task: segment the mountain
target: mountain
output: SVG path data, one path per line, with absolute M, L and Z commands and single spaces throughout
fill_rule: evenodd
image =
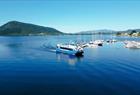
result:
M 134 32 L 140 32 L 140 29 L 130 29 L 122 31 L 117 31 L 106 29 L 100 29 L 102 30 L 97 30 L 83 31 L 75 34 L 89 35 L 92 34 L 120 34 L 123 33 L 121 34 L 126 33 L 130 34 L 128 33 L 132 34 Z
M 35 35 L 56 35 L 63 34 L 63 33 L 55 29 L 50 27 L 46 27 L 32 24 L 26 23 L 15 21 L 11 21 L 1 26 L 0 27 L 0 35 L 11 36 L 20 36 Z
M 102 30 L 95 30 L 83 31 L 76 34 L 112 34 L 117 32 L 113 30 L 104 29 L 100 29 Z

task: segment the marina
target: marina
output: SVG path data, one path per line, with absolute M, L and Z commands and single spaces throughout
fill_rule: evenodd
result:
M 135 91 L 139 91 L 140 85 L 139 78 L 140 68 L 139 63 L 140 49 L 133 50 L 135 49 L 129 49 L 125 48 L 124 40 L 134 41 L 140 40 L 139 38 L 134 38 L 128 37 L 130 38 L 117 37 L 118 42 L 109 44 L 105 42 L 110 36 L 104 36 L 104 41 L 103 46 L 97 46 L 97 48 L 85 47 L 83 49 L 83 56 L 77 56 L 66 53 L 56 53 L 56 47 L 58 43 L 67 43 L 71 40 L 77 38 L 77 35 L 66 35 L 64 36 L 53 36 L 37 37 L 33 36 L 27 37 L 0 37 L 0 67 L 0 84 L 1 93 L 5 93 L 6 95 L 13 94 L 23 95 L 22 93 L 28 95 L 29 93 L 33 95 L 38 95 L 38 93 L 45 94 L 52 94 L 71 95 L 76 93 L 79 94 L 83 93 L 84 94 L 90 94 L 94 93 L 96 95 L 107 95 L 111 93 L 123 94 L 127 95 L 132 94 L 130 95 L 140 94 L 139 92 L 132 92 Z M 80 38 L 88 40 L 83 43 L 87 42 L 87 43 L 91 41 L 91 35 L 84 35 Z M 62 47 L 69 47 L 65 44 L 61 44 L 60 46 L 66 45 Z M 99 35 L 95 35 L 97 39 Z M 107 89 L 110 92 L 106 92 Z M 42 89 L 38 90 L 35 89 Z M 127 81 L 126 79 L 127 76 Z M 115 89 L 114 87 L 115 84 Z
M 96 40 L 92 41 L 94 40 L 88 42 L 80 43 L 76 44 L 78 43 L 72 42 L 72 44 L 57 44 L 56 48 L 56 52 L 62 53 L 70 55 L 80 56 L 84 54 L 84 48 L 98 48 L 102 46 L 103 48 L 104 46 L 102 45 L 110 43 L 114 43 L 114 44 L 118 42 L 122 44 L 121 46 L 126 48 L 133 49 L 140 49 L 140 42 L 136 41 L 127 41 L 123 40 L 125 41 L 121 41 L 114 39 L 109 39 L 111 40 L 107 39 L 106 41 L 104 40 Z

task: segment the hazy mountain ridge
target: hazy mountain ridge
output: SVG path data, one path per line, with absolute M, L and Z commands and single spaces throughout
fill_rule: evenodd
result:
M 110 34 L 118 32 L 117 31 L 106 29 L 102 29 L 100 30 L 95 30 L 83 31 L 82 31 L 77 34 Z
M 94 34 L 115 34 L 119 35 L 124 34 L 129 34 L 127 35 L 135 33 L 137 32 L 138 34 L 140 31 L 140 29 L 130 29 L 122 31 L 118 31 L 106 29 L 103 29 L 99 30 L 94 30 L 84 31 L 76 33 L 77 34 L 87 35 Z

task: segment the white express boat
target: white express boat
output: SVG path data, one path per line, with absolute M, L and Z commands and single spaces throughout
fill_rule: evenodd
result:
M 57 44 L 56 51 L 57 52 L 63 53 L 66 54 L 79 56 L 83 54 L 84 52 L 82 47 L 77 45 L 69 44 Z

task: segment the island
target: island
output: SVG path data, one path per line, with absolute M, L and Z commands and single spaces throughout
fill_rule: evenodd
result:
M 27 23 L 25 23 L 17 21 L 11 21 L 1 26 L 0 27 L 0 36 L 23 36 L 38 35 L 40 36 L 45 35 L 60 35 L 64 33 L 56 29 L 50 27 L 46 27 L 38 25 Z

